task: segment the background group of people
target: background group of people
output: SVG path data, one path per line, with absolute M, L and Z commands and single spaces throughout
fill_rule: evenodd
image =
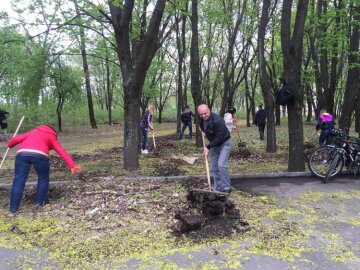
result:
M 10 199 L 10 212 L 14 213 L 19 209 L 25 186 L 31 166 L 33 165 L 38 176 L 37 189 L 35 204 L 37 206 L 42 206 L 48 202 L 49 177 L 50 170 L 49 155 L 50 150 L 55 150 L 69 167 L 72 174 L 82 172 L 81 167 L 77 166 L 70 156 L 57 139 L 57 133 L 54 128 L 49 125 L 41 125 L 25 133 L 14 137 L 8 141 L 7 145 L 10 149 L 18 144 L 17 153 L 15 159 L 15 170 Z M 203 149 L 206 158 L 211 152 L 210 160 L 211 172 L 214 182 L 214 190 L 221 192 L 230 193 L 231 189 L 230 180 L 228 172 L 228 162 L 233 143 L 230 134 L 233 130 L 239 131 L 236 118 L 234 116 L 236 109 L 230 108 L 223 118 L 211 111 L 207 104 L 202 104 L 198 106 L 197 111 L 201 120 L 199 125 L 201 130 L 205 135 L 209 142 Z M 322 109 L 317 122 L 316 131 L 321 130 L 319 141 L 319 145 L 329 144 L 331 136 L 330 131 L 336 125 L 333 116 Z M 141 144 L 141 154 L 148 154 L 146 147 L 147 143 L 148 128 L 153 134 L 154 132 L 152 121 L 152 116 L 156 110 L 154 106 L 149 106 L 142 117 L 140 122 L 140 126 L 143 137 Z M 196 116 L 187 105 L 181 115 L 182 127 L 179 136 L 179 140 L 182 139 L 185 129 L 189 127 L 189 137 L 191 140 L 192 134 L 192 118 Z M 258 127 L 259 131 L 260 139 L 264 140 L 264 133 L 266 122 L 266 114 L 261 104 L 255 115 L 255 123 Z M 0 109 L 0 126 L 7 137 L 7 118 L 8 112 Z
M 202 104 L 198 106 L 197 111 L 200 117 L 200 129 L 205 135 L 209 142 L 203 149 L 203 151 L 206 157 L 210 154 L 210 169 L 214 182 L 214 189 L 219 192 L 230 193 L 231 190 L 230 179 L 228 171 L 228 162 L 233 143 L 230 135 L 233 130 L 239 132 L 239 128 L 237 124 L 237 118 L 233 116 L 236 112 L 236 108 L 230 108 L 224 116 L 223 118 L 211 111 L 207 104 Z M 155 111 L 154 106 L 149 106 L 142 117 L 140 122 L 140 126 L 143 138 L 141 145 L 141 154 L 148 154 L 148 150 L 146 149 L 148 130 L 149 128 L 153 133 L 152 116 Z M 195 116 L 194 114 L 188 106 L 186 106 L 181 114 L 182 127 L 181 127 L 178 139 L 181 140 L 187 127 L 189 130 L 189 138 L 192 139 L 192 121 Z M 266 114 L 261 104 L 255 116 L 255 123 L 259 128 L 260 139 L 264 140 L 264 134 Z

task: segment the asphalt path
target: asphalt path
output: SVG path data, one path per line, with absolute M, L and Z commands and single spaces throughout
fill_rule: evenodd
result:
M 238 178 L 232 180 L 232 184 L 236 189 L 255 194 L 268 194 L 283 198 L 296 198 L 300 195 L 308 191 L 329 192 L 360 190 L 360 176 L 355 177 L 351 176 L 333 178 L 326 184 L 323 183 L 321 179 L 313 177 L 288 177 L 256 178 L 246 179 Z

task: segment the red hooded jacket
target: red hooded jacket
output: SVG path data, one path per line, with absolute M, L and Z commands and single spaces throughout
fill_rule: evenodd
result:
M 76 165 L 70 156 L 65 150 L 57 139 L 57 135 L 55 131 L 50 127 L 45 125 L 41 125 L 32 130 L 20 135 L 16 136 L 9 140 L 7 144 L 9 148 L 11 148 L 18 144 L 17 153 L 24 152 L 45 155 L 43 156 L 48 156 L 51 149 L 55 150 L 66 163 L 70 169 Z

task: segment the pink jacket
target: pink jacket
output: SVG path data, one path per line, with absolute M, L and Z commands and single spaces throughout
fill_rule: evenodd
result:
M 26 152 L 35 153 L 43 155 L 48 156 L 51 149 L 55 150 L 59 155 L 66 163 L 70 169 L 76 165 L 70 156 L 65 150 L 57 139 L 57 135 L 55 131 L 50 127 L 45 125 L 41 125 L 32 130 L 20 135 L 16 136 L 9 140 L 7 144 L 9 148 L 11 148 L 18 144 L 17 153 Z

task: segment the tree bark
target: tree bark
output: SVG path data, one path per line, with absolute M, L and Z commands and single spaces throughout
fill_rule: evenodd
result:
M 359 31 L 360 11 L 360 7 L 359 3 L 356 7 L 352 6 L 350 9 L 350 13 L 354 16 L 352 20 L 353 22 L 350 31 L 349 43 L 350 45 L 348 59 L 348 64 L 349 66 L 343 102 L 341 109 L 341 115 L 339 121 L 339 128 L 345 129 L 346 128 L 350 128 L 351 124 L 351 118 L 356 104 L 358 104 L 357 98 L 359 98 L 360 94 L 360 74 L 359 59 L 358 55 L 359 51 L 359 44 L 360 36 Z
M 200 62 L 199 51 L 198 36 L 199 38 L 198 31 L 198 4 L 197 0 L 192 0 L 192 6 L 191 27 L 192 31 L 191 44 L 190 55 L 191 77 L 191 88 L 192 96 L 194 101 L 196 121 L 196 146 L 201 148 L 202 144 L 202 138 L 201 133 L 199 129 L 199 116 L 197 111 L 197 107 L 202 103 L 201 87 L 200 76 Z
M 163 14 L 165 8 L 166 0 L 158 0 L 155 5 L 149 24 L 147 31 L 140 43 L 139 55 L 136 55 L 136 62 L 133 56 L 131 49 L 130 27 L 134 5 L 134 0 L 126 0 L 124 4 L 120 6 L 115 6 L 110 0 L 109 5 L 112 24 L 115 32 L 115 36 L 117 47 L 117 52 L 120 64 L 123 81 L 124 97 L 124 118 L 125 122 L 124 129 L 124 169 L 131 171 L 139 168 L 140 134 L 139 128 L 141 95 L 143 90 L 143 86 L 147 71 L 155 53 L 158 48 L 157 44 L 159 41 L 159 30 Z
M 186 16 L 182 14 L 180 19 L 180 14 L 178 14 L 175 19 L 176 27 L 176 37 L 178 57 L 178 62 L 177 64 L 178 70 L 177 78 L 178 76 L 177 89 L 177 120 L 176 133 L 178 133 L 181 127 L 181 116 L 182 108 L 187 105 L 184 98 L 183 81 L 183 69 L 186 47 L 186 41 L 185 37 L 186 31 L 185 26 L 186 28 Z M 187 3 L 186 5 L 186 12 L 187 10 Z
M 275 121 L 274 112 L 275 106 L 273 97 L 272 92 L 271 82 L 268 74 L 266 69 L 265 48 L 265 34 L 267 25 L 269 21 L 269 14 L 270 0 L 264 0 L 263 3 L 261 16 L 259 28 L 258 33 L 258 47 L 259 67 L 260 81 L 261 89 L 263 94 L 265 105 L 265 109 L 267 121 L 266 129 L 267 133 L 267 143 L 266 152 L 276 152 L 276 140 Z
M 246 9 L 247 0 L 244 0 L 240 13 L 236 20 L 235 25 L 233 30 L 228 29 L 229 39 L 228 44 L 227 53 L 224 66 L 224 86 L 223 95 L 221 101 L 221 106 L 219 114 L 222 116 L 225 114 L 226 110 L 233 106 L 233 102 L 232 98 L 235 90 L 233 84 L 231 84 L 231 80 L 234 79 L 235 74 L 234 73 L 235 67 L 232 69 L 230 69 L 230 65 L 233 60 L 234 62 L 234 48 L 236 40 L 237 35 Z
M 84 28 L 80 27 L 79 31 L 80 37 L 80 46 L 82 59 L 84 75 L 85 77 L 85 84 L 86 92 L 88 107 L 90 124 L 93 129 L 97 128 L 96 120 L 95 118 L 93 102 L 92 95 L 90 80 L 90 75 L 86 49 L 85 36 Z M 74 1 L 76 13 L 78 17 L 81 17 L 80 14 L 76 0 Z
M 284 70 L 283 77 L 288 83 L 292 84 L 295 93 L 294 102 L 287 104 L 288 114 L 289 148 L 289 152 L 288 171 L 304 171 L 305 167 L 303 153 L 303 125 L 302 114 L 303 94 L 300 87 L 301 75 L 302 52 L 303 46 L 303 37 L 305 21 L 307 13 L 308 0 L 298 1 L 294 29 L 292 34 L 291 31 L 291 14 L 292 0 L 284 0 L 281 18 L 281 45 L 283 54 Z

